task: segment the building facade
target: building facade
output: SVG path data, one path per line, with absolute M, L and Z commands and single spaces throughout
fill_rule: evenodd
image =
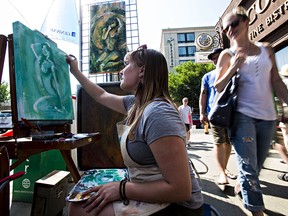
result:
M 288 30 L 287 26 L 288 22 L 288 0 L 233 0 L 228 6 L 225 11 L 221 17 L 223 19 L 225 15 L 231 11 L 238 6 L 241 6 L 247 9 L 248 15 L 250 19 L 249 33 L 249 37 L 251 41 L 256 42 L 269 42 L 273 48 L 275 53 L 276 61 L 279 72 L 283 65 L 288 64 Z M 221 35 L 221 45 L 226 48 L 230 46 L 228 41 L 225 35 Z M 222 23 L 218 22 L 215 27 L 216 31 L 221 32 L 221 24 Z
M 219 34 L 216 33 L 214 26 L 209 26 L 205 27 L 198 27 L 176 28 L 162 29 L 162 34 L 161 39 L 160 50 L 166 58 L 170 72 L 174 67 L 182 63 L 187 61 L 191 61 L 199 63 L 205 63 L 212 62 L 206 57 L 211 53 L 213 49 L 220 46 L 220 39 Z

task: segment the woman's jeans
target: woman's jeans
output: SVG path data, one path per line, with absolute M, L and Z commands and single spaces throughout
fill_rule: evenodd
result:
M 238 180 L 241 186 L 241 191 L 245 208 L 251 211 L 259 211 L 264 210 L 264 205 L 263 198 L 258 176 L 266 158 L 270 147 L 275 130 L 276 125 L 276 121 L 269 121 L 254 119 L 238 112 L 236 112 L 233 121 L 234 121 L 233 126 L 231 130 L 231 141 L 234 146 L 236 152 L 237 158 L 237 165 L 239 173 Z

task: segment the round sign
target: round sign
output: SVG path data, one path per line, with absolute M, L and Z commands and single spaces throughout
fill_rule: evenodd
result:
M 198 35 L 196 39 L 196 43 L 200 50 L 209 50 L 213 44 L 214 42 L 214 41 L 211 35 L 210 35 L 206 33 L 202 33 Z
M 23 179 L 22 184 L 23 188 L 27 189 L 28 188 L 32 185 L 31 184 L 30 180 L 26 178 L 27 179 Z

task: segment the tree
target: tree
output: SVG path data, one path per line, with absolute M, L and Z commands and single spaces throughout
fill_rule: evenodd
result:
M 193 107 L 195 112 L 197 113 L 199 109 L 199 97 L 201 85 L 201 82 L 203 75 L 212 70 L 216 67 L 212 64 L 204 64 L 196 63 L 189 61 L 175 67 L 175 71 L 169 73 L 169 91 L 173 100 L 174 100 L 176 104 L 182 104 L 182 97 L 187 97 L 189 101 L 189 106 Z
M 9 101 L 10 97 L 10 92 L 8 88 L 9 86 L 7 82 L 3 81 L 0 86 L 0 105 L 2 105 L 7 102 Z

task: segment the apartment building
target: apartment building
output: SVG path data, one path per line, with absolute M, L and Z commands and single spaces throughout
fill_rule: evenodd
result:
M 215 26 L 205 26 L 201 27 L 196 27 L 174 28 L 162 29 L 161 42 L 160 46 L 160 50 L 166 58 L 170 72 L 174 67 L 182 63 L 187 61 L 191 61 L 199 63 L 206 63 L 211 62 L 207 57 L 212 51 L 215 47 L 220 47 L 219 36 L 215 30 Z

